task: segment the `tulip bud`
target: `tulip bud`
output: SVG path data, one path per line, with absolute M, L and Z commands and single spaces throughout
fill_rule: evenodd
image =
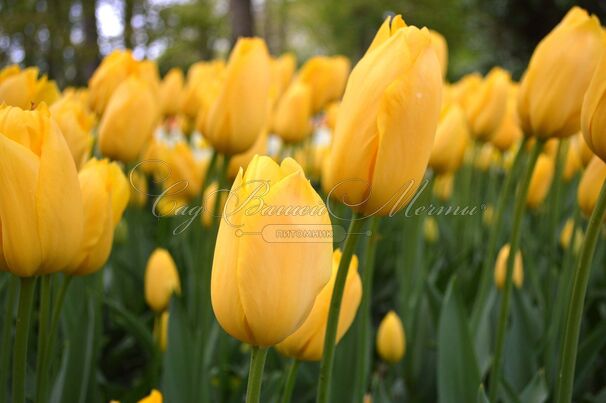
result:
M 499 125 L 490 141 L 499 151 L 504 152 L 508 150 L 522 138 L 523 134 L 519 124 L 519 121 L 517 113 L 517 88 L 512 86 L 510 89 L 507 100 L 505 112 L 500 124 Z
M 492 69 L 486 77 L 476 92 L 469 94 L 469 99 L 466 105 L 465 109 L 471 130 L 472 136 L 481 141 L 488 141 L 492 138 L 499 127 L 505 115 L 509 88 L 511 81 L 509 73 L 502 69 L 497 67 Z
M 235 179 L 240 169 L 240 168 L 244 168 L 249 165 L 255 155 L 268 155 L 268 138 L 267 131 L 264 129 L 257 139 L 252 147 L 246 151 L 240 154 L 235 155 L 230 159 L 228 169 L 228 178 L 231 180 Z
M 190 147 L 185 142 L 181 142 L 171 145 L 155 140 L 152 154 L 146 152 L 146 158 L 162 161 L 160 164 L 154 165 L 157 169 L 155 173 L 156 182 L 161 182 L 163 188 L 168 191 L 172 195 L 178 195 L 186 199 L 191 199 L 199 195 L 201 186 L 204 179 L 209 161 L 200 161 L 196 159 Z
M 102 268 L 109 256 L 113 240 L 114 231 L 120 220 L 128 202 L 130 194 L 127 180 L 117 163 L 111 163 L 107 160 L 90 159 L 78 174 L 81 189 L 84 211 L 84 232 L 79 251 L 72 263 L 73 270 L 69 274 L 78 275 L 86 275 L 91 274 Z
M 444 201 L 448 201 L 452 195 L 454 180 L 454 173 L 447 173 L 445 174 L 439 175 L 435 178 L 433 188 L 433 192 L 437 199 Z
M 585 216 L 590 217 L 596 204 L 602 185 L 606 179 L 606 165 L 599 157 L 594 156 L 585 170 L 582 176 L 579 184 L 577 196 L 578 204 Z
M 571 147 L 575 149 L 581 160 L 583 167 L 587 166 L 595 154 L 593 152 L 588 146 L 584 139 L 582 132 L 572 137 Z
M 104 58 L 93 74 L 89 81 L 90 96 L 89 100 L 91 108 L 99 115 L 103 114 L 111 96 L 121 83 L 131 74 L 137 69 L 137 63 L 129 50 L 116 50 Z
M 577 148 L 572 144 L 568 144 L 570 145 L 566 148 L 566 152 L 564 168 L 562 174 L 563 179 L 568 182 L 582 169 L 583 165 L 579 154 Z
M 184 84 L 184 79 L 183 72 L 177 68 L 172 68 L 165 76 L 160 86 L 160 103 L 162 112 L 164 115 L 173 116 L 179 112 L 180 106 L 179 101 L 182 95 Z
M 323 188 L 332 196 L 362 213 L 385 215 L 396 212 L 407 204 L 420 184 L 426 169 L 433 143 L 441 105 L 442 79 L 438 60 L 432 47 L 430 34 L 426 28 L 406 27 L 401 16 L 385 20 L 369 49 L 351 73 L 341 105 L 333 139 L 331 151 L 323 172 Z
M 438 239 L 439 235 L 439 231 L 437 222 L 434 217 L 428 217 L 423 221 L 424 227 L 423 226 L 424 234 L 424 240 L 431 244 L 435 243 Z
M 604 47 L 604 39 L 599 20 L 579 7 L 573 7 L 564 18 L 539 44 L 533 54 L 520 86 L 518 110 L 524 134 L 542 138 L 557 137 L 568 137 L 579 131 L 581 110 L 584 95 Z
M 311 311 L 301 326 L 292 334 L 275 347 L 279 352 L 287 356 L 306 361 L 318 361 L 322 358 L 328 314 L 334 286 L 342 253 L 338 248 L 333 253 L 331 278 L 318 295 Z M 362 297 L 362 285 L 358 270 L 358 259 L 354 254 L 349 266 L 340 309 L 336 340 L 337 344 L 347 331 L 353 322 Z
M 431 39 L 431 44 L 435 51 L 441 66 L 442 76 L 445 77 L 447 72 L 448 66 L 448 48 L 446 40 L 443 35 L 436 31 L 430 29 Z
M 219 228 L 214 257 L 211 280 L 211 297 L 213 309 L 218 321 L 224 330 L 238 340 L 257 346 L 270 346 L 279 343 L 298 329 L 311 310 L 317 295 L 330 279 L 332 247 L 330 239 L 307 242 L 303 238 L 300 242 L 268 241 L 260 235 L 268 225 L 288 231 L 293 229 L 326 228 L 331 223 L 324 203 L 305 177 L 301 168 L 292 158 L 286 158 L 279 166 L 270 157 L 255 156 L 247 168 L 244 175 L 241 169 L 235 180 L 225 207 L 225 212 Z M 314 213 L 304 214 L 271 214 L 266 211 L 272 206 L 282 206 L 286 209 L 298 206 Z M 251 197 L 261 185 L 264 193 L 251 204 L 233 206 Z
M 76 168 L 68 147 L 58 126 L 52 119 L 45 104 L 41 104 L 34 110 L 25 110 L 0 104 L 0 190 L 0 269 L 24 277 L 55 272 L 66 269 L 78 250 L 82 237 L 83 215 L 82 198 Z
M 135 160 L 143 150 L 146 144 L 152 136 L 158 121 L 158 108 L 151 89 L 144 81 L 133 76 L 128 78 L 117 88 L 109 101 L 99 127 L 99 144 L 101 152 L 108 157 L 125 162 L 130 162 Z
M 202 107 L 201 103 L 205 93 L 210 93 L 214 98 L 218 93 L 217 88 L 222 81 L 225 70 L 225 64 L 221 59 L 208 62 L 199 62 L 194 64 L 188 69 L 187 80 L 180 100 L 181 110 L 184 115 L 191 120 L 195 120 Z M 201 133 L 205 128 L 201 127 Z
M 491 205 L 487 205 L 483 213 L 483 217 L 482 218 L 484 225 L 489 226 L 491 226 L 493 222 L 494 216 L 494 207 Z
M 552 184 L 554 173 L 554 158 L 541 153 L 538 159 L 533 171 L 530 182 L 526 204 L 531 209 L 536 209 L 542 204 L 546 197 Z
M 129 178 L 130 186 L 132 189 L 130 192 L 129 204 L 139 207 L 144 207 L 147 201 L 148 193 L 148 188 L 147 179 L 144 173 L 138 170 L 132 169 L 129 174 Z
M 225 72 L 226 76 L 219 94 L 210 108 L 206 120 L 205 130 L 203 134 L 216 150 L 222 154 L 231 155 L 242 153 L 251 147 L 266 124 L 269 104 L 270 72 L 270 59 L 265 42 L 258 38 L 240 38 L 233 49 Z
M 481 144 L 478 154 L 474 162 L 477 169 L 483 172 L 485 172 L 489 170 L 491 166 L 494 166 L 498 164 L 500 160 L 500 156 L 495 147 L 490 143 Z M 468 159 L 471 159 L 471 149 L 468 149 L 469 151 L 467 155 Z
M 340 102 L 336 101 L 327 105 L 324 118 L 326 127 L 328 127 L 332 131 L 334 131 L 336 124 Z
M 469 140 L 469 135 L 466 118 L 464 112 L 458 104 L 453 104 L 442 111 L 429 161 L 429 166 L 438 174 L 455 171 L 459 168 L 463 161 Z
M 580 228 L 575 228 L 575 224 L 573 219 L 568 219 L 565 223 L 560 234 L 560 246 L 565 250 L 569 248 L 572 242 L 573 251 L 575 254 L 579 251 L 582 244 L 583 234 Z
M 163 403 L 163 396 L 158 390 L 154 389 L 153 389 L 149 395 L 139 401 L 138 403 Z
M 68 94 L 53 104 L 50 108 L 50 112 L 53 118 L 58 124 L 65 139 L 78 169 L 80 169 L 88 159 L 91 151 L 93 140 L 92 130 L 95 123 L 95 118 L 93 113 L 88 110 L 86 106 L 81 103 L 76 96 L 72 94 Z
M 145 291 L 145 298 L 147 303 L 154 312 L 162 312 L 166 310 L 173 294 L 180 294 L 181 290 L 179 276 L 176 265 L 169 252 L 165 249 L 157 248 L 153 252 L 149 258 L 146 268 L 144 281 Z
M 378 329 L 376 339 L 377 351 L 382 360 L 392 364 L 398 363 L 404 356 L 406 349 L 406 339 L 403 325 L 397 314 L 393 310 L 388 312 L 381 322 Z
M 271 63 L 271 82 L 272 82 L 270 91 L 271 97 L 274 102 L 280 99 L 280 98 L 291 82 L 296 68 L 296 56 L 292 53 L 286 53 L 276 58 L 272 58 Z
M 606 161 L 606 62 L 606 53 L 604 53 L 598 65 L 585 95 L 583 103 L 581 121 L 583 137 L 590 149 L 604 161 Z
M 273 126 L 274 132 L 280 136 L 284 142 L 291 143 L 297 143 L 302 141 L 310 135 L 312 131 L 311 117 L 312 109 L 311 100 L 312 102 L 311 92 L 310 88 L 305 84 L 300 82 L 294 82 L 287 90 L 278 103 L 273 120 Z
M 343 93 L 349 73 L 350 67 L 350 63 L 348 59 L 342 56 L 327 57 L 325 56 L 317 56 L 310 58 L 302 67 L 296 79 L 304 83 L 311 89 L 312 99 L 312 112 L 316 113 L 322 110 L 328 103 L 340 99 Z
M 506 278 L 507 262 L 510 250 L 510 245 L 506 244 L 500 249 L 495 266 L 494 277 L 495 284 L 498 289 L 503 289 Z M 515 257 L 514 266 L 512 276 L 513 284 L 518 288 L 522 288 L 524 277 L 522 255 L 520 250 L 518 250 Z
M 44 101 L 48 106 L 56 101 L 60 96 L 59 91 L 54 81 L 48 81 L 45 76 L 38 78 L 39 69 L 32 67 L 22 70 L 16 65 L 12 65 L 5 68 L 0 71 L 0 103 L 4 103 L 8 105 L 15 106 L 28 110 Z

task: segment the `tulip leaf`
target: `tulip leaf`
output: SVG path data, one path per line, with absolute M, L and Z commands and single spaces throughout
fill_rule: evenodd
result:
M 453 277 L 448 287 L 442 306 L 438 330 L 438 366 L 437 370 L 438 382 L 438 397 L 440 403 L 449 403 L 470 402 L 476 400 L 478 388 L 481 382 L 480 374 L 467 320 L 467 314 L 456 284 L 457 278 Z
M 525 387 L 520 396 L 520 401 L 526 403 L 544 403 L 547 399 L 549 394 L 545 378 L 545 374 L 543 370 L 539 370 L 528 385 Z
M 583 384 L 583 380 L 587 379 L 591 374 L 591 369 L 598 358 L 600 353 L 606 344 L 606 321 L 601 321 L 591 333 L 584 338 L 579 347 L 577 362 L 576 377 L 576 382 L 577 388 Z
M 478 390 L 476 402 L 479 403 L 490 403 L 488 398 L 486 395 L 484 386 L 485 385 L 481 384 Z

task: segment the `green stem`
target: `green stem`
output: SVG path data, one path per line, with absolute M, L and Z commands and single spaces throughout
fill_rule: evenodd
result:
M 259 403 L 260 401 L 262 380 L 265 362 L 268 349 L 259 347 L 252 347 L 250 366 L 247 389 L 246 399 L 246 403 Z
M 9 375 L 10 355 L 10 343 L 12 339 L 11 335 L 13 327 L 14 311 L 14 306 L 17 294 L 18 286 L 18 281 L 16 277 L 10 276 L 9 280 L 8 291 L 5 304 L 6 314 L 3 324 L 1 340 L 2 342 L 0 357 L 0 401 L 8 401 L 6 394 L 7 379 Z
M 513 282 L 512 280 L 513 268 L 520 241 L 522 219 L 525 208 L 530 182 L 534 167 L 544 143 L 542 140 L 537 139 L 523 173 L 516 197 L 511 238 L 509 255 L 507 261 L 506 279 L 500 308 L 494 357 L 490 379 L 490 402 L 495 403 L 498 395 L 506 329 L 508 321 L 510 300 L 512 291 Z
M 13 360 L 13 385 L 12 390 L 14 403 L 25 403 L 25 380 L 27 364 L 27 354 L 31 314 L 34 296 L 35 282 L 35 277 L 22 277 L 20 280 L 19 307 L 17 316 Z
M 37 378 L 36 397 L 37 402 L 46 402 L 46 397 L 40 384 L 43 377 L 42 374 L 46 372 L 45 360 L 47 356 L 46 352 L 50 346 L 47 344 L 47 340 L 50 311 L 51 298 L 50 281 L 50 275 L 41 276 L 40 297 L 39 319 L 38 336 L 38 346 L 37 359 L 36 374 Z
M 581 253 L 575 273 L 564 331 L 564 341 L 561 351 L 561 359 L 558 374 L 557 384 L 556 403 L 562 403 L 571 402 L 573 390 L 575 369 L 579 337 L 585 298 L 591 270 L 591 264 L 600 230 L 606 211 L 606 181 L 602 186 L 598 200 L 591 216 L 585 236 Z
M 351 220 L 341 259 L 339 265 L 330 304 L 324 342 L 323 353 L 320 370 L 317 398 L 317 403 L 325 403 L 329 402 L 331 376 L 333 367 L 337 328 L 344 287 L 350 262 L 355 249 L 359 233 L 365 220 L 361 218 L 358 213 L 354 213 Z
M 47 395 L 51 355 L 53 349 L 63 303 L 70 283 L 73 277 L 71 276 L 65 276 L 53 307 L 49 331 L 46 337 L 46 346 L 43 351 L 43 356 L 41 360 L 42 365 L 38 374 L 37 395 L 37 401 L 42 402 Z
M 280 399 L 281 403 L 290 403 L 292 395 L 296 381 L 297 374 L 300 363 L 298 360 L 293 358 L 290 364 L 286 377 L 285 385 L 281 400 Z
M 378 232 L 380 217 L 376 216 L 371 218 L 370 223 L 370 235 L 367 242 L 364 267 L 362 278 L 363 290 L 359 313 L 359 317 L 356 331 L 357 335 L 356 339 L 358 356 L 356 360 L 356 379 L 354 383 L 354 401 L 358 402 L 362 402 L 366 389 L 370 358 L 369 339 L 369 332 L 371 328 L 371 312 L 372 290 L 374 266 L 376 251 L 378 240 Z
M 500 191 L 498 200 L 494 210 L 494 219 L 490 230 L 486 254 L 483 265 L 481 275 L 479 291 L 474 304 L 471 317 L 471 328 L 475 329 L 478 327 L 482 311 L 484 308 L 489 295 L 493 273 L 493 268 L 497 245 L 503 221 L 504 213 L 511 190 L 514 183 L 513 178 L 517 176 L 519 169 L 522 164 L 526 146 L 527 139 L 525 136 L 517 152 L 510 170 L 505 175 L 505 179 Z

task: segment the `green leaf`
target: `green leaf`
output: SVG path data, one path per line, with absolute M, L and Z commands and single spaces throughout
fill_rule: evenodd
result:
M 544 403 L 547 399 L 549 394 L 548 389 L 545 378 L 545 374 L 543 370 L 539 370 L 533 378 L 529 384 L 525 387 L 520 396 L 520 401 L 526 403 Z
M 481 384 L 478 390 L 476 402 L 479 403 L 490 403 L 488 397 L 486 396 L 485 389 L 483 384 Z
M 438 397 L 440 403 L 450 403 L 471 402 L 476 400 L 478 388 L 481 382 L 480 375 L 467 321 L 467 315 L 456 285 L 456 277 L 453 277 L 448 287 L 442 306 L 439 324 L 438 335 Z

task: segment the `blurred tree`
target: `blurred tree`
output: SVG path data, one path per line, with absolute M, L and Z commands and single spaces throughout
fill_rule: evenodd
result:
M 252 9 L 251 0 L 229 0 L 229 9 L 231 24 L 231 31 L 232 45 L 240 37 L 249 37 L 254 36 L 254 21 Z

